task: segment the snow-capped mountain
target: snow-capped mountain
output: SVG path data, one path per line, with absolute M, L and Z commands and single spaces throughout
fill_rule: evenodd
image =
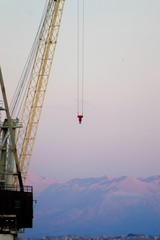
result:
M 42 192 L 50 185 L 56 182 L 54 179 L 50 179 L 43 177 L 38 176 L 32 173 L 28 173 L 26 180 L 26 181 L 25 185 L 32 186 L 33 186 L 34 190 L 34 195 L 36 196 L 40 194 Z
M 37 196 L 38 203 L 35 207 L 34 222 L 34 227 L 30 232 L 30 234 L 40 236 L 73 234 L 78 235 L 101 235 L 105 234 L 112 235 L 121 235 L 131 233 L 160 234 L 160 176 L 155 176 L 146 178 L 122 177 L 117 178 L 104 176 L 99 178 L 75 179 L 62 183 L 49 182 L 45 180 L 48 184 L 41 190 Z

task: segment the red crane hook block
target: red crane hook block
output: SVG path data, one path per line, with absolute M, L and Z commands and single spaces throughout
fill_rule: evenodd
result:
M 80 124 L 81 124 L 83 116 L 84 115 L 79 115 L 77 116 L 79 123 Z

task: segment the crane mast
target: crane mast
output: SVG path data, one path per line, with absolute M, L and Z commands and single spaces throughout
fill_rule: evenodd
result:
M 23 177 L 25 178 L 27 173 L 30 161 L 38 126 L 43 104 L 51 68 L 57 42 L 58 35 L 60 27 L 64 5 L 65 0 L 49 0 L 48 3 L 45 16 L 38 39 L 37 48 L 33 65 L 29 79 L 29 85 L 26 96 L 23 108 L 22 115 L 20 119 L 23 125 L 23 128 L 19 128 L 17 136 L 17 146 L 19 158 L 20 167 Z

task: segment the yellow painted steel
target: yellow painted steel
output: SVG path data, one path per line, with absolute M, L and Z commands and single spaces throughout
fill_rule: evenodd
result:
M 22 113 L 20 120 L 24 126 L 18 130 L 17 137 L 17 145 L 18 153 L 19 157 L 20 169 L 25 180 L 28 169 L 35 139 L 40 118 L 48 81 L 55 50 L 63 12 L 65 0 L 48 0 L 48 2 L 45 17 L 41 29 L 39 37 L 38 42 L 36 53 L 31 72 L 29 79 L 29 83 L 25 100 Z

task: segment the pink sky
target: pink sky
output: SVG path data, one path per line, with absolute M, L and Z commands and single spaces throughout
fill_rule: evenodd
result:
M 110 175 L 146 176 L 159 174 L 160 170 L 160 72 L 159 64 L 160 60 L 160 49 L 159 45 L 160 39 L 160 0 L 85 0 L 85 86 L 84 119 L 82 125 L 78 125 L 76 117 L 77 112 L 76 105 L 77 82 L 76 63 L 76 17 L 77 1 L 73 0 L 66 1 L 63 18 L 47 94 L 31 163 L 30 170 L 38 174 L 60 180 L 66 180 L 75 177 L 84 177 Z M 1 33 L 0 43 L 1 63 L 4 75 L 9 100 L 11 100 L 22 71 L 36 33 L 43 9 L 46 0 L 34 0 L 30 1 L 20 0 L 10 1 L 6 0 L 0 3 L 0 13 L 1 19 L 0 23 Z

